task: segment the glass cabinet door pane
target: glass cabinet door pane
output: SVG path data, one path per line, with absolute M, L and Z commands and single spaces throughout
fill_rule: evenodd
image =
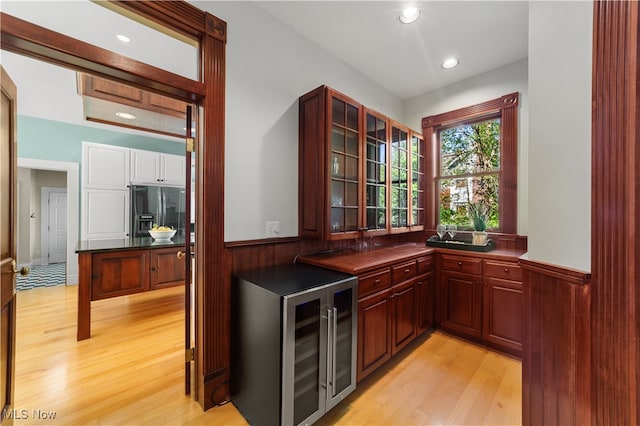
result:
M 298 424 L 319 409 L 320 371 L 320 314 L 321 298 L 295 306 L 295 339 L 294 362 L 294 424 Z
M 358 155 L 358 134 L 355 132 L 351 131 L 347 131 L 346 136 L 346 153 L 356 156 Z
M 357 180 L 358 178 L 358 161 L 357 157 L 353 157 L 349 156 L 347 157 L 346 158 L 346 173 L 345 175 L 346 179 L 353 180 Z
M 332 207 L 337 207 L 345 205 L 345 189 L 344 182 L 335 180 L 332 180 L 331 191 L 331 203 Z
M 338 99 L 332 97 L 332 122 L 341 126 L 345 126 L 345 103 Z
M 345 230 L 345 217 L 343 208 L 339 208 L 333 207 L 335 208 L 331 208 L 331 233 L 344 232 Z
M 345 131 L 341 128 L 336 126 L 332 126 L 332 150 L 343 153 L 345 152 Z
M 347 183 L 346 186 L 346 201 L 345 205 L 349 207 L 353 207 L 357 208 L 358 206 L 358 187 L 357 183 Z
M 345 230 L 346 232 L 350 232 L 357 231 L 358 227 L 358 210 L 354 208 L 350 208 L 352 209 L 346 209 L 345 214 Z
M 347 105 L 347 121 L 346 126 L 350 129 L 357 130 L 355 131 L 359 130 L 358 119 L 358 108 L 352 105 Z

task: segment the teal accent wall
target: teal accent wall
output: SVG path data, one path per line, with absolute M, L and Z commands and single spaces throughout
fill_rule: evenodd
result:
M 184 143 L 113 131 L 26 116 L 18 115 L 18 157 L 81 163 L 83 141 L 126 147 L 173 154 L 183 155 L 185 151 Z

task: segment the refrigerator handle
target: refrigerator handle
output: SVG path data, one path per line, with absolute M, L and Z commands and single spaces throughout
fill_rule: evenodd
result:
M 332 318 L 331 320 L 332 314 L 332 310 L 328 308 L 327 313 L 327 333 L 326 358 L 327 362 L 326 385 L 327 393 L 332 396 L 333 391 L 330 387 L 331 382 L 330 379 L 329 370 L 332 366 L 333 362 L 331 360 L 332 349 L 333 343 L 331 338 Z
M 336 383 L 336 369 L 337 351 L 336 346 L 337 348 L 337 317 L 338 313 L 337 311 L 337 307 L 333 306 L 333 328 L 332 351 L 332 388 L 331 397 L 335 396 L 337 384 Z

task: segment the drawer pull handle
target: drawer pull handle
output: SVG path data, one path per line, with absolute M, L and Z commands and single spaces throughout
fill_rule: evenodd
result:
M 458 264 L 460 266 L 462 266 L 462 261 L 459 261 Z
M 408 268 L 403 271 L 407 274 L 410 273 L 410 269 Z
M 504 272 L 507 273 L 509 273 L 509 269 L 508 268 L 504 268 Z
M 377 285 L 381 283 L 381 279 L 377 279 L 374 281 L 374 285 Z

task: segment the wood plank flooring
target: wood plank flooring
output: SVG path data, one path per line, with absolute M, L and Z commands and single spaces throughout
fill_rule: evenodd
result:
M 81 425 L 162 425 L 247 425 L 232 403 L 203 412 L 197 403 L 184 395 L 183 308 L 183 289 L 179 287 L 100 301 L 92 302 L 92 338 L 79 342 L 75 341 L 77 286 L 61 286 L 24 291 L 18 294 L 16 389 L 16 425 Z M 387 366 L 358 385 L 357 391 L 324 417 L 319 424 L 369 425 L 386 424 L 397 425 L 463 424 L 516 425 L 521 423 L 521 362 L 437 331 L 410 346 Z

